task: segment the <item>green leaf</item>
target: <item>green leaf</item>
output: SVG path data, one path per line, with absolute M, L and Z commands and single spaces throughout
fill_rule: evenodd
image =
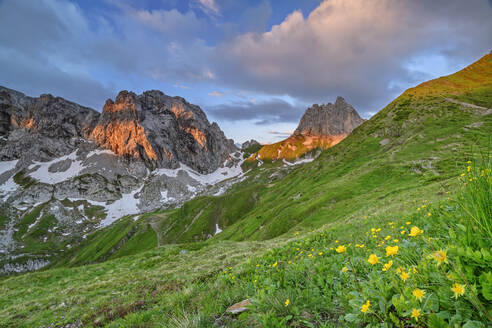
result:
M 469 321 L 461 328 L 481 328 L 485 327 L 484 324 L 478 321 Z
M 344 317 L 346 321 L 350 322 L 354 322 L 354 323 L 359 321 L 358 315 L 351 313 L 348 314 L 344 316 L 346 317 Z
M 488 272 L 486 273 L 482 273 L 479 278 L 480 285 L 481 287 L 481 292 L 485 299 L 492 301 L 492 272 Z
M 429 316 L 428 325 L 431 328 L 449 328 L 449 326 L 444 319 L 439 316 L 435 314 L 433 314 Z

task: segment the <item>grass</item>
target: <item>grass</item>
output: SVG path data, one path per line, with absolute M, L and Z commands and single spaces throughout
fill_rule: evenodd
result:
M 490 225 L 491 168 L 489 154 L 483 161 L 480 152 L 490 153 L 492 116 L 483 110 L 450 102 L 449 97 L 477 104 L 487 104 L 489 97 L 484 90 L 489 84 L 490 55 L 460 74 L 412 89 L 405 93 L 335 146 L 326 150 L 313 162 L 293 169 L 284 167 L 280 161 L 266 161 L 260 166 L 252 161 L 247 178 L 219 197 L 201 197 L 188 202 L 181 208 L 142 215 L 136 222 L 128 216 L 88 236 L 86 241 L 66 253 L 48 270 L 4 278 L 0 282 L 0 326 L 56 326 L 79 321 L 86 326 L 247 327 L 392 327 L 486 327 L 492 306 L 492 267 Z M 252 300 L 252 309 L 238 316 L 227 314 L 226 307 L 247 298 Z M 393 256 L 387 254 L 386 246 L 399 247 Z M 438 261 L 440 249 L 446 254 L 447 263 Z M 415 289 L 423 290 L 422 301 L 414 296 Z M 371 254 L 378 256 L 378 263 L 367 262 Z M 212 237 L 217 223 L 224 231 Z

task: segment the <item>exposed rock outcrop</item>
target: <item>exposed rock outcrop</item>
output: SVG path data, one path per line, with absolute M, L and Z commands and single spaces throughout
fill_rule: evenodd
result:
M 202 173 L 209 173 L 214 171 L 223 164 L 231 152 L 236 150 L 233 141 L 227 139 L 216 123 L 210 124 L 202 110 L 197 106 L 190 104 L 180 97 L 171 97 L 154 90 L 145 92 L 138 96 L 131 92 L 123 91 L 119 93 L 114 102 L 110 100 L 106 102 L 100 119 L 90 136 L 100 146 L 111 150 L 115 153 L 130 158 L 143 160 L 150 168 L 177 168 L 182 163 Z
M 313 106 L 307 109 L 293 135 L 316 136 L 324 136 L 347 135 L 351 133 L 355 128 L 364 122 L 355 109 L 343 99 L 340 95 L 336 100 L 335 104 L 330 103 L 323 105 L 314 104 Z
M 245 150 L 253 146 L 260 146 L 260 143 L 257 141 L 253 139 L 250 140 L 245 142 L 241 145 L 241 149 L 244 150 Z
M 341 97 L 337 97 L 335 104 L 330 103 L 322 105 L 315 104 L 306 110 L 305 114 L 303 115 L 297 128 L 290 137 L 282 141 L 272 144 L 263 146 L 257 153 L 252 154 L 249 160 L 274 160 L 281 159 L 294 160 L 315 149 L 326 149 L 332 147 L 343 140 L 346 137 L 358 126 L 364 122 L 355 109 L 350 105 Z
M 5 161 L 17 159 L 44 161 L 70 153 L 87 139 L 99 118 L 100 114 L 94 110 L 74 103 L 58 97 L 54 97 L 48 94 L 42 95 L 37 98 L 28 97 L 21 93 L 4 87 L 0 87 L 0 161 Z
M 87 234 L 101 226 L 107 225 L 124 216 L 175 206 L 201 194 L 220 194 L 241 177 L 242 156 L 232 141 L 227 139 L 216 123 L 210 123 L 202 110 L 179 97 L 170 97 L 159 91 L 147 91 L 140 95 L 125 91 L 120 92 L 114 101 L 108 99 L 101 113 L 57 97 L 46 94 L 34 99 L 14 90 L 0 87 L 0 216 L 8 218 L 0 229 L 0 274 L 35 269 L 47 263 L 49 257 L 84 239 Z M 30 253 L 24 249 L 25 242 L 32 242 L 33 235 L 39 244 L 55 241 L 59 248 L 52 248 L 49 254 Z M 29 218 L 27 231 L 19 233 L 24 228 L 25 217 Z M 41 265 L 29 260 L 43 258 Z

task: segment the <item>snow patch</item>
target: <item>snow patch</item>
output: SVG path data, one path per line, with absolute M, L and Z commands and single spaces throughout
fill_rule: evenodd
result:
M 11 161 L 0 161 L 0 174 L 5 173 L 3 172 L 9 171 L 15 168 L 17 164 L 18 160 L 13 160 Z
M 81 171 L 86 168 L 82 165 L 82 161 L 76 159 L 76 150 L 70 154 L 57 158 L 47 162 L 35 162 L 28 167 L 29 170 L 39 165 L 39 168 L 35 171 L 29 174 L 33 178 L 43 183 L 54 184 L 70 179 L 79 175 Z M 72 161 L 70 167 L 66 171 L 62 172 L 49 172 L 49 167 L 54 164 L 68 159 Z
M 215 235 L 216 235 L 222 232 L 224 230 L 220 229 L 220 228 L 217 222 L 216 225 L 216 230 L 214 234 Z
M 5 201 L 10 194 L 18 188 L 18 186 L 13 179 L 13 177 L 10 177 L 7 181 L 0 185 L 0 199 L 3 201 Z

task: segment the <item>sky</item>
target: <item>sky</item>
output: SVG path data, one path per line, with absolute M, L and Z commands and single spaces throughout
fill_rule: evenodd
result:
M 290 134 L 296 127 L 305 109 L 315 103 L 320 104 L 334 102 L 339 94 L 356 108 L 363 118 L 369 118 L 406 89 L 427 80 L 452 73 L 475 61 L 492 50 L 492 0 L 274 0 L 4 0 L 0 0 L 0 85 L 20 91 L 31 96 L 49 93 L 101 111 L 106 99 L 115 97 L 120 90 L 131 90 L 138 94 L 155 88 L 171 96 L 181 96 L 202 108 L 211 121 L 216 121 L 228 137 L 240 143 L 253 138 L 264 143 L 276 142 Z

